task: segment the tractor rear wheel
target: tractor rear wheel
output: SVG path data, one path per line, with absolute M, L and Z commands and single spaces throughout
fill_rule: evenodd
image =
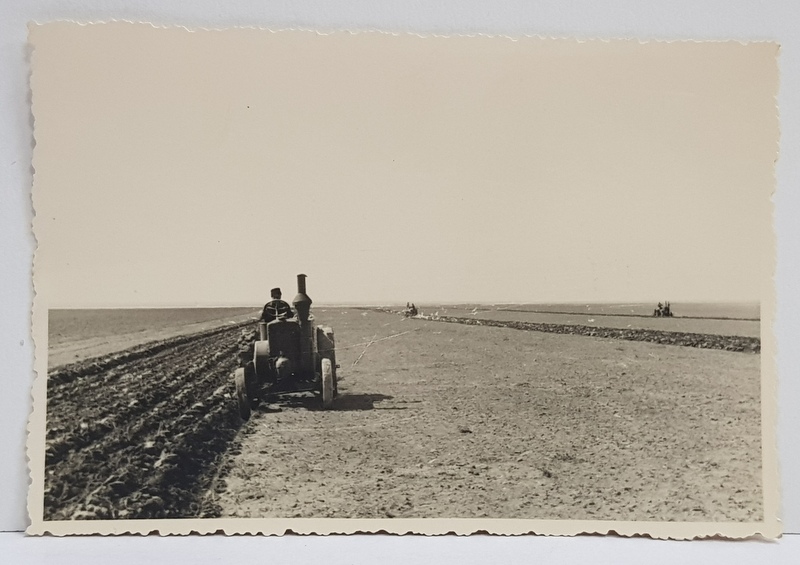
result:
M 234 379 L 238 404 L 239 411 L 241 418 L 245 421 L 249 420 L 251 413 L 251 407 L 249 394 L 245 376 L 245 368 L 237 368 L 234 373 Z
M 253 363 L 248 363 L 244 369 L 246 387 L 251 407 L 254 408 L 258 407 L 260 400 L 260 387 Z
M 330 360 L 332 366 L 333 378 L 333 385 L 334 397 L 338 396 L 338 388 L 337 367 L 335 351 L 335 343 L 333 331 L 329 328 L 320 327 L 318 330 L 318 351 L 321 358 L 326 358 Z
M 333 367 L 330 359 L 324 357 L 321 361 L 321 367 L 322 403 L 323 409 L 329 409 L 333 407 L 334 393 L 334 380 Z

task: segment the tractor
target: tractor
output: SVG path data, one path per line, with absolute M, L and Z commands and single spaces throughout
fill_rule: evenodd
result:
M 242 357 L 240 366 L 233 374 L 240 415 L 244 421 L 249 419 L 252 407 L 257 406 L 261 400 L 273 400 L 281 395 L 304 392 L 311 392 L 321 397 L 322 408 L 331 409 L 337 393 L 336 363 L 334 334 L 331 328 L 316 325 L 310 311 L 312 300 L 306 293 L 306 275 L 301 274 L 297 276 L 298 293 L 293 301 L 295 316 L 289 319 L 276 319 L 268 322 L 259 320 L 257 338 Z
M 672 312 L 670 303 L 668 302 L 663 303 L 659 302 L 655 310 L 654 308 L 653 317 L 674 317 Z
M 418 310 L 416 306 L 412 303 L 407 303 L 407 304 L 406 308 L 402 312 L 404 316 L 408 318 L 417 316 L 418 314 Z

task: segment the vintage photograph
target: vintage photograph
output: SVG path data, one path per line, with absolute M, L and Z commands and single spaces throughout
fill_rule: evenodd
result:
M 31 533 L 370 531 L 437 533 L 615 533 L 675 537 L 779 535 L 775 411 L 772 193 L 778 148 L 778 45 L 770 43 L 591 40 L 242 29 L 192 30 L 119 22 L 85 25 L 63 22 L 31 27 L 34 151 L 36 386 L 29 440 Z

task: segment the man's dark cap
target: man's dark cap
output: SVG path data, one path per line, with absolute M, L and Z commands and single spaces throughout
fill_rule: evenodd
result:
M 281 289 L 276 287 L 276 288 L 271 289 L 270 294 L 282 294 L 281 291 Z

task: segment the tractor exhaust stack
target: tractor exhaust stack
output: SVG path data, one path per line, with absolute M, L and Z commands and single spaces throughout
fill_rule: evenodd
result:
M 297 274 L 297 280 L 298 292 L 293 301 L 293 304 L 297 313 L 298 320 L 303 324 L 304 324 L 308 321 L 312 302 L 311 298 L 306 293 L 306 274 Z

